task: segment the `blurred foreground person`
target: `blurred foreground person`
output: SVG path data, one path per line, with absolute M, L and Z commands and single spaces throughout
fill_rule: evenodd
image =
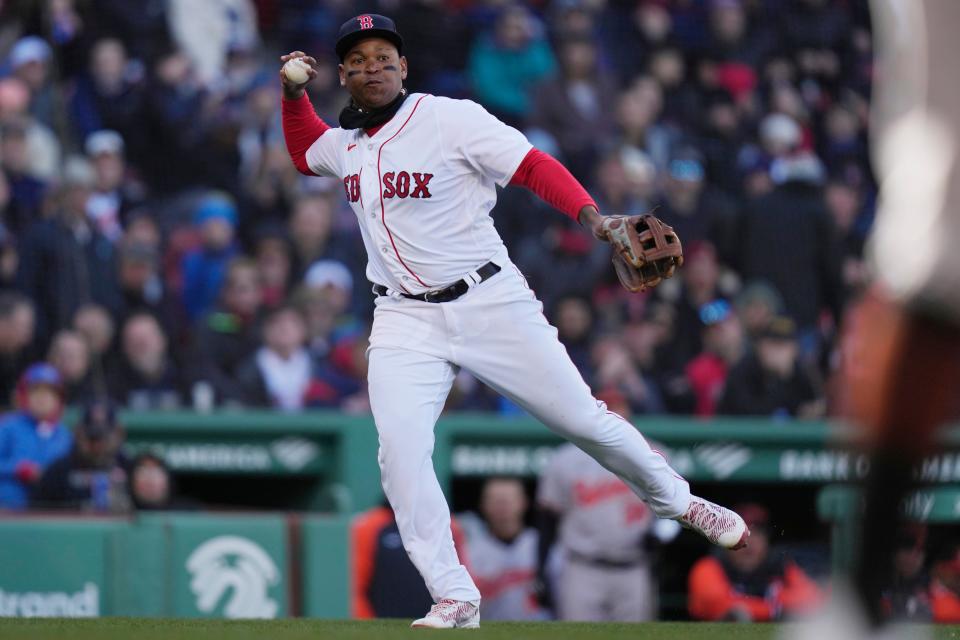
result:
M 960 19 L 960 3 L 949 0 L 874 0 L 871 4 L 876 46 L 877 82 L 873 96 L 873 161 L 881 186 L 880 208 L 867 252 L 877 282 L 848 320 L 844 367 L 847 414 L 865 430 L 871 471 L 864 485 L 866 505 L 851 576 L 853 594 L 842 584 L 835 588 L 832 606 L 823 619 L 796 631 L 798 637 L 820 640 L 877 636 L 885 618 L 881 595 L 892 579 L 895 531 L 901 518 L 901 500 L 911 486 L 913 466 L 937 446 L 937 431 L 956 410 L 956 389 L 960 380 L 960 254 L 953 245 L 960 234 L 960 83 L 956 83 L 956 63 L 960 50 L 956 34 Z

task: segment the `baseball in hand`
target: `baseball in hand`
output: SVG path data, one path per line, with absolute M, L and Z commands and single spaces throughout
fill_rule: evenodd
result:
M 295 84 L 304 84 L 308 82 L 309 78 L 308 71 L 310 66 L 300 58 L 295 58 L 287 61 L 284 65 L 282 69 L 287 80 Z

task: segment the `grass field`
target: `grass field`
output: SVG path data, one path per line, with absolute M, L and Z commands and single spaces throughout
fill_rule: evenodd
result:
M 0 640 L 116 640 L 139 639 L 172 640 L 320 640 L 331 639 L 362 640 L 389 640 L 439 634 L 445 637 L 464 636 L 469 640 L 763 640 L 776 638 L 778 625 L 755 625 L 683 623 L 618 624 L 560 623 L 484 623 L 479 630 L 436 631 L 408 629 L 408 621 L 388 620 L 374 621 L 287 620 L 271 621 L 241 621 L 158 619 L 107 618 L 92 620 L 60 619 L 0 619 Z M 960 626 L 932 628 L 932 637 L 938 640 L 960 640 Z

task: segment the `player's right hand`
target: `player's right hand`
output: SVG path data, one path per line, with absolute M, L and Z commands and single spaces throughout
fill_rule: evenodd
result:
M 315 58 L 307 55 L 301 51 L 294 51 L 280 57 L 281 62 L 285 63 L 290 60 L 299 58 L 304 62 L 309 65 L 307 82 L 303 83 L 294 83 L 287 78 L 282 68 L 279 72 L 283 88 L 284 96 L 289 99 L 296 99 L 302 96 L 306 85 L 318 76 L 316 69 L 318 63 Z

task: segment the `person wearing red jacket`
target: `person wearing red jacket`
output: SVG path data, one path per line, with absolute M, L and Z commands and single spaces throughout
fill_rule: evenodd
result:
M 950 547 L 949 552 L 933 565 L 932 571 L 933 579 L 930 589 L 930 605 L 934 623 L 960 624 L 960 544 L 955 544 Z
M 819 587 L 797 564 L 783 557 L 771 554 L 767 529 L 768 517 L 766 509 L 759 505 L 749 504 L 736 509 L 744 518 L 751 531 L 750 545 L 737 553 L 725 551 L 720 555 L 707 556 L 695 563 L 688 577 L 688 609 L 692 618 L 710 621 L 767 621 L 790 617 L 813 610 L 821 603 L 823 596 Z

